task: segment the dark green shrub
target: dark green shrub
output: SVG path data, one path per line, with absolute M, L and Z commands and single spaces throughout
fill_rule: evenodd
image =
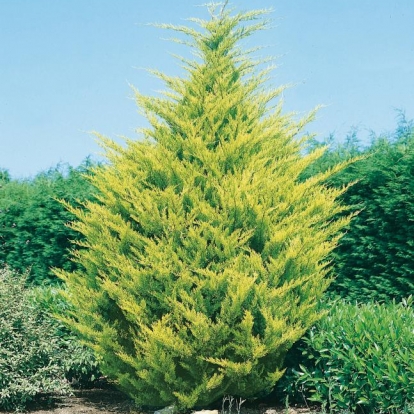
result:
M 350 188 L 348 193 L 343 195 L 343 202 L 354 205 L 362 211 L 352 222 L 333 255 L 336 266 L 337 276 L 330 289 L 348 300 L 355 300 L 359 302 L 400 300 L 404 297 L 414 294 L 414 245 L 412 236 L 414 229 L 414 132 L 409 135 L 401 136 L 395 141 L 383 138 L 376 139 L 367 152 L 369 157 L 356 163 L 349 170 L 344 180 L 348 180 L 351 171 L 354 179 L 360 180 L 357 184 Z M 338 185 L 342 184 L 338 176 Z
M 0 408 L 7 409 L 23 407 L 38 395 L 46 393 L 68 393 L 69 389 L 61 359 L 60 350 L 60 338 L 56 333 L 55 323 L 30 299 L 31 292 L 24 288 L 25 279 L 19 275 L 15 275 L 9 269 L 0 269 Z
M 65 377 L 73 388 L 90 388 L 95 386 L 97 381 L 102 377 L 99 367 L 99 363 L 92 350 L 82 345 L 76 337 L 71 336 L 67 340 L 65 351 L 63 354 L 64 357 L 62 361 L 65 373 Z
M 347 183 L 357 181 L 341 198 L 344 203 L 361 212 L 350 223 L 345 234 L 331 256 L 335 266 L 334 272 L 335 278 L 330 287 L 330 292 L 352 301 L 364 302 L 400 300 L 404 297 L 414 294 L 414 245 L 412 237 L 414 230 L 414 129 L 413 122 L 407 121 L 402 114 L 396 130 L 392 135 L 375 137 L 368 147 L 362 148 L 355 131 L 351 133 L 345 143 L 339 144 L 330 139 L 331 149 L 306 170 L 302 178 L 307 178 L 355 156 L 365 156 L 329 179 L 329 185 L 339 188 Z M 314 148 L 322 145 L 314 142 Z
M 10 182 L 11 178 L 9 172 L 6 170 L 0 168 L 0 187 L 4 185 L 9 182 Z
M 327 317 L 317 323 L 300 343 L 296 350 L 301 352 L 300 363 L 295 369 L 289 369 L 283 380 L 284 391 L 298 398 L 302 396 L 310 401 L 318 403 L 332 411 L 348 410 L 353 411 L 360 409 L 364 412 L 388 412 L 402 409 L 414 402 L 414 311 L 412 307 L 412 297 L 400 303 L 351 305 L 340 301 L 334 303 Z
M 68 258 L 69 250 L 73 248 L 72 240 L 79 240 L 79 235 L 65 225 L 74 218 L 72 214 L 66 210 L 57 199 L 64 199 L 79 206 L 81 201 L 93 199 L 95 193 L 90 183 L 85 179 L 84 174 L 88 173 L 91 162 L 87 160 L 77 168 L 65 167 L 60 166 L 39 174 L 32 179 L 24 180 L 12 180 L 6 172 L 0 171 L 0 265 L 7 265 L 21 273 L 25 272 L 30 269 L 27 281 L 32 284 L 39 284 L 57 281 L 50 268 L 57 267 L 73 271 L 77 266 Z
M 328 179 L 327 184 L 338 188 L 351 182 L 357 182 L 342 195 L 341 200 L 359 213 L 350 223 L 344 236 L 331 255 L 335 266 L 334 271 L 335 279 L 329 289 L 330 295 L 338 295 L 351 301 L 365 302 L 370 301 L 399 301 L 403 298 L 414 294 L 414 244 L 411 236 L 414 230 L 414 124 L 401 114 L 396 130 L 390 135 L 373 136 L 371 144 L 364 148 L 357 137 L 357 131 L 352 131 L 344 143 L 338 143 L 331 137 L 323 144 L 329 144 L 329 149 L 305 171 L 301 178 L 305 179 L 330 168 L 353 157 L 362 156 L 362 158 Z M 314 140 L 311 146 L 312 150 L 324 145 Z

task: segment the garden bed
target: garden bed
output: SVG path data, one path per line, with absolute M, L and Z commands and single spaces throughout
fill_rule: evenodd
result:
M 132 400 L 122 393 L 114 389 L 103 388 L 105 389 L 75 390 L 73 396 L 50 396 L 41 398 L 27 408 L 27 413 L 40 414 L 112 414 L 116 413 L 125 414 L 152 414 L 154 410 L 143 410 L 136 407 Z M 316 409 L 312 409 L 304 407 L 296 407 L 290 408 L 272 403 L 256 402 L 242 406 L 240 414 L 300 414 L 317 413 Z M 0 410 L 0 414 L 11 414 L 13 413 Z M 232 412 L 226 414 L 238 414 L 234 408 Z

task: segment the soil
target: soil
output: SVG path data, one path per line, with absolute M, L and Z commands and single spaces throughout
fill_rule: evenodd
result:
M 129 414 L 139 414 L 140 412 L 128 397 L 118 391 L 111 389 L 92 389 L 88 390 L 75 390 L 71 396 L 46 396 L 37 400 L 27 408 L 26 412 L 36 414 L 112 414 L 116 413 Z M 0 411 L 0 414 L 13 414 L 8 412 Z
M 105 389 L 75 390 L 72 396 L 52 396 L 41 398 L 29 407 L 26 412 L 32 414 L 136 414 L 153 414 L 155 410 L 144 410 L 137 407 L 132 400 L 122 393 L 112 388 L 103 388 Z M 240 413 L 233 408 L 232 412 L 226 414 L 317 414 L 315 410 L 304 407 L 287 408 L 270 402 L 260 402 L 242 405 Z M 0 414 L 13 414 L 11 413 L 0 410 Z

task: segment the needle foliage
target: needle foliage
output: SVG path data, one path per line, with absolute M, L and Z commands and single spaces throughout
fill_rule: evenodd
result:
M 343 165 L 303 181 L 297 177 L 324 152 L 322 148 L 306 154 L 306 139 L 298 135 L 313 115 L 299 121 L 282 114 L 280 104 L 273 104 L 282 89 L 268 90 L 268 70 L 257 72 L 258 63 L 238 43 L 254 32 L 266 27 L 266 11 L 236 13 L 226 7 L 211 5 L 209 20 L 192 19 L 189 26 L 162 26 L 179 32 L 181 41 L 193 48 L 195 61 L 183 60 L 188 75 L 177 79 L 158 73 L 168 88 L 162 97 L 135 95 L 151 126 L 142 130 L 143 140 L 129 142 L 123 147 L 106 138 L 101 137 L 109 163 L 90 177 L 99 191 L 98 202 L 87 202 L 84 209 L 68 208 L 78 217 L 72 228 L 84 235 L 83 248 L 74 256 L 82 270 L 56 272 L 66 283 L 65 295 L 72 309 L 64 318 L 100 356 L 103 362 L 102 370 L 139 403 L 152 406 L 170 404 L 183 409 L 209 403 L 229 394 L 247 398 L 272 388 L 281 376 L 286 352 L 319 317 L 317 302 L 329 284 L 327 256 L 336 245 L 339 230 L 349 221 L 336 199 L 346 189 L 328 188 L 322 183 Z

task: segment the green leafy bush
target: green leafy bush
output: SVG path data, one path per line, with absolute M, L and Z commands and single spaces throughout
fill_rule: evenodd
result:
M 23 408 L 31 401 L 41 394 L 58 393 L 70 393 L 70 384 L 79 387 L 90 387 L 100 375 L 97 361 L 91 351 L 79 343 L 78 339 L 59 323 L 47 314 L 45 305 L 50 291 L 29 289 L 25 288 L 25 277 L 16 274 L 6 268 L 1 268 L 0 273 L 0 408 L 7 409 Z M 52 300 L 48 298 L 49 306 Z M 54 297 L 52 302 L 58 301 Z
M 343 166 L 304 181 L 298 179 L 302 171 L 323 153 L 322 149 L 303 155 L 307 138 L 298 134 L 310 118 L 297 121 L 272 106 L 280 91 L 264 88 L 268 73 L 251 73 L 257 65 L 237 44 L 255 31 L 266 26 L 265 11 L 234 13 L 217 5 L 209 7 L 212 15 L 208 20 L 194 20 L 201 28 L 174 27 L 179 32 L 188 36 L 200 61 L 188 62 L 188 78 L 179 79 L 159 74 L 170 88 L 165 97 L 157 98 L 137 95 L 138 102 L 148 116 L 150 127 L 142 131 L 145 139 L 122 146 L 102 137 L 110 163 L 95 173 L 91 180 L 99 190 L 99 203 L 87 202 L 84 209 L 69 208 L 78 218 L 72 227 L 84 235 L 83 248 L 74 257 L 81 268 L 74 272 L 55 271 L 66 283 L 65 297 L 70 305 L 65 321 L 102 357 L 102 370 L 139 404 L 152 405 L 172 404 L 187 408 L 212 402 L 228 394 L 248 398 L 271 389 L 283 373 L 283 363 L 286 352 L 320 316 L 316 305 L 330 281 L 325 277 L 329 267 L 326 257 L 336 244 L 340 231 L 350 218 L 337 218 L 344 209 L 336 200 L 345 189 L 329 189 L 321 182 Z
M 64 369 L 65 377 L 72 387 L 81 388 L 90 388 L 95 386 L 96 382 L 102 375 L 99 366 L 99 362 L 92 350 L 81 344 L 78 338 L 71 333 L 69 329 L 53 318 L 54 328 L 55 332 L 59 339 L 59 358 Z M 32 287 L 30 296 L 32 301 L 45 312 L 50 315 L 62 313 L 67 304 L 63 301 L 56 288 L 51 286 Z
M 401 303 L 352 305 L 342 302 L 334 302 L 327 317 L 323 318 L 305 337 L 296 349 L 296 361 L 302 361 L 295 369 L 289 369 L 282 381 L 285 393 L 292 394 L 297 398 L 303 397 L 310 401 L 317 402 L 334 412 L 344 410 L 367 412 L 389 412 L 403 409 L 414 402 L 414 316 L 413 301 L 411 297 Z M 298 350 L 302 354 L 298 359 Z M 294 360 L 291 354 L 289 361 Z
M 73 336 L 69 336 L 66 340 L 66 346 L 64 349 L 62 362 L 65 373 L 65 377 L 73 388 L 91 388 L 96 386 L 98 380 L 102 378 L 102 376 L 99 365 L 99 361 L 95 356 L 92 350 L 81 344 L 77 338 Z
M 72 271 L 76 266 L 69 258 L 69 251 L 74 247 L 70 240 L 79 240 L 79 235 L 65 225 L 74 219 L 73 215 L 64 208 L 58 199 L 62 199 L 78 205 L 83 201 L 94 198 L 94 189 L 84 176 L 91 166 L 91 162 L 87 160 L 77 168 L 69 168 L 57 167 L 45 172 L 40 173 L 32 179 L 22 180 L 12 180 L 7 173 L 0 171 L 0 265 L 5 265 L 22 273 L 30 269 L 27 279 L 29 283 L 38 285 L 57 281 L 51 270 L 54 266 Z
M 25 281 L 23 277 L 13 274 L 9 269 L 0 269 L 0 407 L 6 409 L 23 407 L 38 395 L 45 393 L 68 393 L 69 389 L 61 359 L 60 348 L 60 339 L 56 332 L 55 323 L 31 300 L 30 293 L 24 286 Z

